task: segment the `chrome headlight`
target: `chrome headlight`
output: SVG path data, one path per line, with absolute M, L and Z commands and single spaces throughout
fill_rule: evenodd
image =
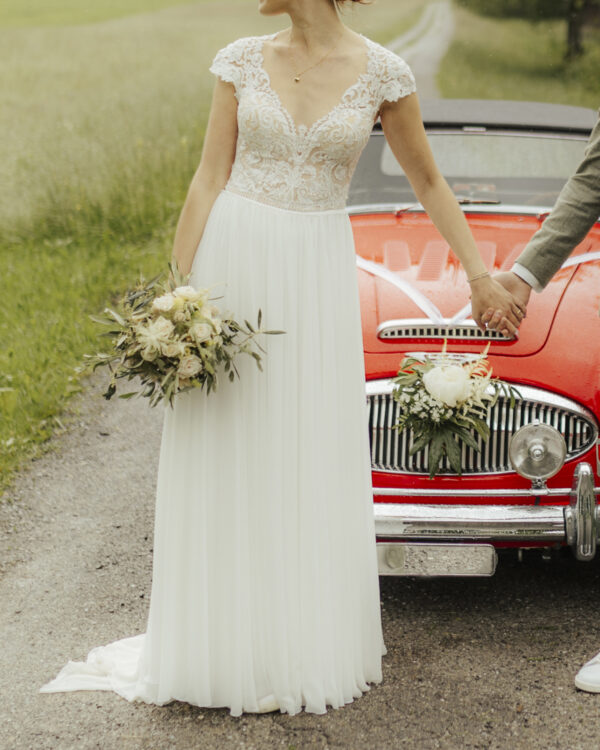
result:
M 565 461 L 567 449 L 565 441 L 561 433 L 549 424 L 533 423 L 524 426 L 511 437 L 509 444 L 509 455 L 511 463 L 516 472 L 527 479 L 543 481 L 555 475 L 562 467 Z

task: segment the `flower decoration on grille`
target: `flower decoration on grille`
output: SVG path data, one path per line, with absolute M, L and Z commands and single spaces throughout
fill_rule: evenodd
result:
M 400 404 L 400 417 L 394 428 L 400 430 L 411 429 L 413 437 L 410 454 L 427 449 L 427 465 L 430 478 L 434 477 L 439 470 L 442 459 L 446 456 L 451 469 L 460 476 L 462 471 L 461 448 L 463 443 L 477 452 L 481 449 L 477 436 L 486 442 L 490 433 L 488 418 L 490 408 L 494 406 L 502 393 L 509 397 L 512 409 L 519 392 L 512 386 L 492 377 L 492 369 L 487 357 L 489 344 L 481 354 L 467 361 L 462 357 L 447 353 L 445 341 L 441 352 L 403 358 L 400 369 L 393 381 L 395 385 L 393 396 Z
M 142 385 L 139 390 L 121 394 L 120 399 L 138 396 L 149 397 L 151 407 L 166 398 L 172 407 L 176 394 L 195 388 L 204 388 L 208 394 L 217 388 L 220 373 L 225 373 L 231 381 L 240 375 L 235 361 L 240 354 L 250 355 L 262 371 L 261 358 L 265 351 L 256 338 L 260 336 L 284 333 L 277 330 L 262 329 L 262 313 L 259 309 L 256 328 L 246 320 L 240 324 L 229 314 L 223 314 L 215 304 L 208 288 L 197 289 L 187 284 L 187 278 L 181 275 L 175 264 L 169 264 L 170 273 L 166 281 L 161 281 L 162 273 L 146 283 L 142 278 L 137 286 L 122 297 L 116 310 L 105 307 L 104 316 L 89 316 L 96 322 L 110 328 L 101 335 L 112 339 L 112 351 L 85 356 L 88 366 L 94 370 L 100 366 L 108 366 L 111 372 L 111 380 L 103 397 L 110 399 L 117 391 L 117 380 L 138 378 Z

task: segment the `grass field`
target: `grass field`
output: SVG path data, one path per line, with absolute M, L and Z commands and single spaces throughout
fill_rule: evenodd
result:
M 0 10 L 0 26 L 24 26 L 71 25 L 93 23 L 140 13 L 151 12 L 171 6 L 180 6 L 186 4 L 186 0 L 103 0 L 99 2 L 87 2 L 80 0 L 60 0 L 60 2 L 49 2 L 49 0 L 3 0 Z M 197 4 L 204 0 L 195 0 Z M 188 5 L 194 0 L 187 0 Z
M 442 95 L 448 97 L 485 98 L 543 101 L 591 107 L 598 110 L 600 103 L 600 29 L 588 29 L 585 57 L 568 64 L 564 62 L 565 40 L 565 23 L 555 21 L 532 24 L 526 21 L 485 18 L 455 6 L 456 18 L 456 36 L 451 48 L 442 63 L 438 79 Z
M 0 193 L 0 445 L 0 493 L 23 458 L 44 448 L 44 442 L 61 423 L 60 412 L 69 396 L 81 387 L 74 370 L 85 352 L 95 351 L 97 328 L 87 317 L 120 293 L 140 272 L 149 277 L 161 270 L 169 255 L 174 224 L 199 158 L 213 80 L 207 69 L 216 50 L 239 36 L 272 32 L 284 25 L 283 19 L 264 19 L 249 0 L 207 0 L 185 4 L 154 0 L 99 0 L 86 4 L 72 0 L 4 0 L 0 17 L 0 184 L 12 186 Z M 417 21 L 423 0 L 378 0 L 374 6 L 354 8 L 345 14 L 350 25 L 380 42 L 388 41 Z M 91 20 L 83 6 L 90 6 L 102 23 L 71 25 Z M 161 7 L 158 12 L 129 15 Z

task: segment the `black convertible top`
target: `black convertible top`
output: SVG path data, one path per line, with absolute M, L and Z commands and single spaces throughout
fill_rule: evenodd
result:
M 432 99 L 422 101 L 421 106 L 424 124 L 429 128 L 440 127 L 482 127 L 492 129 L 504 129 L 549 132 L 557 131 L 589 135 L 599 116 L 595 110 L 582 107 L 524 101 L 462 99 Z

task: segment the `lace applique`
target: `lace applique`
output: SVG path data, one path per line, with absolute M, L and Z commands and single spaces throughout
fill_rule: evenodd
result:
M 380 101 L 380 106 L 385 101 L 393 102 L 410 94 L 416 92 L 416 85 L 413 73 L 407 63 L 397 55 L 391 51 L 380 46 L 377 52 L 380 58 L 379 71 L 380 69 L 380 87 L 379 91 Z
M 256 46 L 257 37 L 240 38 L 218 51 L 209 69 L 211 73 L 234 85 L 236 97 L 239 100 L 246 77 L 253 65 L 260 64 L 260 58 L 256 56 L 258 50 L 254 49 L 254 55 L 251 48 Z
M 414 77 L 407 64 L 392 52 L 364 37 L 367 48 L 367 70 L 344 92 L 339 101 L 330 111 L 309 126 L 296 124 L 272 87 L 263 63 L 262 48 L 265 40 L 272 39 L 276 34 L 239 39 L 219 51 L 210 67 L 211 72 L 234 85 L 238 106 L 238 138 L 234 163 L 226 189 L 265 203 L 296 211 L 318 211 L 344 208 L 352 175 L 383 101 L 394 101 L 415 91 Z

